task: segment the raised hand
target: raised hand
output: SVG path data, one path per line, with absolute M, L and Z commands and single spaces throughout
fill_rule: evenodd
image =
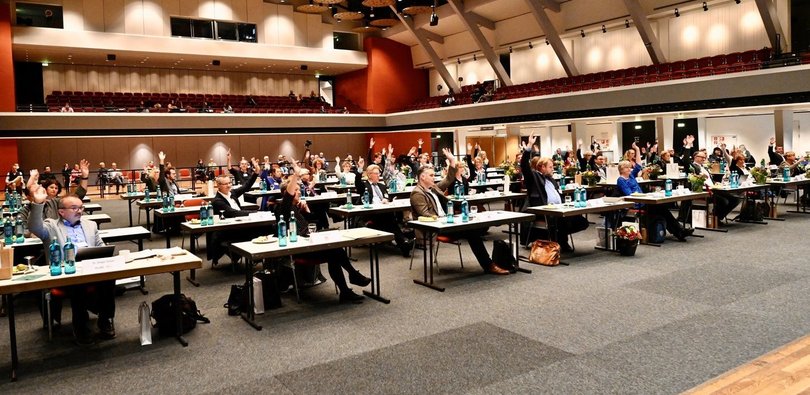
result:
M 86 178 L 89 177 L 90 169 L 90 163 L 86 159 L 82 159 L 80 162 L 80 166 L 81 176 L 82 178 Z
M 770 145 L 774 145 L 775 143 L 775 137 L 770 137 L 769 139 L 769 143 Z
M 47 193 L 45 189 L 40 184 L 35 184 L 32 190 L 29 190 L 30 195 L 33 203 L 40 204 L 45 201 L 47 197 Z
M 409 151 L 408 152 L 408 156 L 411 156 L 417 153 L 417 147 L 411 147 Z
M 579 148 L 581 147 L 583 143 L 582 139 L 578 139 L 577 143 L 577 147 Z
M 537 137 L 532 134 L 534 133 L 531 133 L 527 140 L 527 146 L 530 147 L 534 146 L 535 143 L 537 139 Z
M 635 141 L 631 144 L 631 148 L 635 149 L 636 150 L 640 149 L 639 148 Z
M 162 151 L 160 151 L 158 155 L 158 157 L 160 161 L 161 164 L 163 164 L 165 160 L 166 156 L 164 152 Z
M 421 147 L 423 144 L 423 139 L 419 138 L 417 142 L 419 147 Z
M 251 158 L 251 162 L 253 166 L 253 168 L 257 171 L 260 169 L 259 162 L 257 158 L 253 157 Z
M 229 148 L 226 154 L 226 157 L 229 162 L 230 162 L 231 158 L 232 158 L 231 151 Z
M 336 159 L 335 160 L 336 164 L 340 164 L 341 161 L 339 156 L 338 156 L 334 158 Z
M 369 149 L 373 149 L 373 148 L 375 145 L 375 141 L 373 137 L 371 139 L 370 138 Z
M 686 138 L 688 144 L 692 144 L 695 140 L 695 137 L 692 135 L 687 135 Z
M 292 157 L 290 157 L 289 160 L 291 166 L 295 175 L 299 175 L 298 174 L 300 170 L 300 167 L 297 161 Z
M 30 178 L 34 179 L 38 179 L 39 177 L 39 173 L 37 169 L 32 169 L 34 170 L 30 170 L 29 175 L 30 173 Z
M 480 146 L 478 142 L 477 141 L 474 148 L 477 150 L 480 150 Z
M 389 143 L 388 147 L 388 151 L 389 153 L 393 153 L 393 148 L 392 144 Z
M 468 153 L 472 152 L 473 148 L 473 145 L 471 143 L 467 143 L 467 149 Z

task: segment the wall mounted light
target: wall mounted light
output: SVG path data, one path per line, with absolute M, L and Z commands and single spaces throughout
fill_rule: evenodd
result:
M 533 45 L 530 41 L 528 45 L 529 49 L 532 49 L 533 47 Z
M 625 22 L 625 27 L 628 28 L 630 27 L 630 23 L 628 19 L 626 19 Z
M 509 46 L 508 51 L 509 49 L 509 53 L 513 53 L 513 49 L 512 46 Z
M 545 42 L 545 44 L 548 45 L 550 45 L 550 43 L 548 39 L 546 37 Z
M 602 32 L 605 33 L 607 32 L 606 26 L 603 24 L 601 27 Z
M 582 30 L 581 28 L 580 34 L 582 38 L 586 37 L 586 35 L 583 28 Z
M 676 17 L 680 17 L 680 13 L 678 8 L 675 8 L 674 12 L 675 16 Z
M 702 5 L 702 7 L 704 11 L 708 11 L 709 10 L 707 2 L 703 2 Z

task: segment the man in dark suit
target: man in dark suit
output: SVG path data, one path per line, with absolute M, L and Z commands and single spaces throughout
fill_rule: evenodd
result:
M 216 178 L 216 182 L 217 192 L 211 202 L 214 210 L 214 214 L 228 218 L 247 216 L 249 212 L 242 210 L 239 197 L 249 190 L 257 178 L 257 173 L 253 172 L 245 183 L 238 187 L 234 188 L 231 179 L 228 175 L 221 175 Z M 217 264 L 219 259 L 227 252 L 228 246 L 232 242 L 248 240 L 258 231 L 254 230 L 247 230 L 220 232 L 211 232 L 206 234 L 207 255 L 208 259 L 211 259 L 213 264 Z M 255 168 L 259 168 L 257 159 L 251 158 Z
M 434 180 L 434 170 L 430 167 L 421 167 L 417 173 L 418 184 L 411 193 L 410 198 L 413 215 L 417 217 L 422 216 L 441 217 L 445 216 L 445 209 L 448 200 L 443 193 L 451 184 L 456 175 L 456 159 L 449 150 L 443 148 L 443 153 L 449 161 L 447 176 L 437 185 Z M 459 238 L 466 239 L 470 247 L 484 271 L 491 274 L 505 275 L 510 272 L 501 268 L 491 260 L 490 255 L 483 243 L 481 230 L 461 231 L 450 235 Z
M 363 180 L 360 176 L 355 178 L 355 184 L 358 192 L 362 197 L 367 190 L 371 204 L 385 204 L 389 203 L 388 191 L 386 185 L 380 179 L 381 170 L 378 165 L 372 164 L 366 168 L 367 179 Z M 405 237 L 397 222 L 396 216 L 385 214 L 369 215 L 363 219 L 370 222 L 369 227 L 391 233 L 395 236 L 394 242 L 405 257 L 409 257 L 414 244 L 413 241 Z
M 775 138 L 771 137 L 769 140 L 768 153 L 769 161 L 769 165 L 780 166 L 785 160 L 783 153 L 783 147 L 775 147 Z
M 242 186 L 248 184 L 248 188 L 245 192 L 249 191 L 256 179 L 255 175 L 256 175 L 260 168 L 255 165 L 251 168 L 249 162 L 243 158 L 240 162 L 238 168 L 233 168 L 231 165 L 231 155 L 230 150 L 227 153 L 227 168 L 233 179 L 234 184 Z M 258 197 L 248 195 L 244 197 L 244 202 L 257 203 Z M 253 175 L 252 181 L 249 181 Z

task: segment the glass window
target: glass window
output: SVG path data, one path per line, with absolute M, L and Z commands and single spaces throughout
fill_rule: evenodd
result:
M 237 24 L 232 22 L 226 22 L 216 21 L 217 33 L 217 38 L 223 40 L 237 40 Z
M 176 18 L 172 17 L 170 22 L 171 26 L 171 36 L 192 37 L 191 28 L 191 21 L 187 19 L 181 18 Z
M 255 24 L 251 24 L 239 23 L 238 26 L 239 41 L 257 43 L 257 30 Z
M 54 28 L 63 29 L 63 14 L 62 7 L 57 5 L 50 5 L 34 4 L 18 2 L 16 5 L 16 24 L 22 26 L 28 26 Z
M 214 38 L 213 31 L 213 21 L 209 20 L 192 20 L 193 32 L 193 37 L 198 38 Z
M 334 47 L 335 49 L 352 50 L 359 50 L 360 45 L 359 44 L 358 35 L 354 33 L 339 32 L 335 32 L 333 36 Z

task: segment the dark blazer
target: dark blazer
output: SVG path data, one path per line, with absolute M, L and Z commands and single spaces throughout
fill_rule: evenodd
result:
M 233 209 L 230 205 L 227 199 L 218 192 L 216 194 L 211 203 L 214 209 L 214 213 L 217 215 L 223 215 L 227 218 L 246 216 L 250 213 L 241 209 L 241 205 L 238 200 L 238 198 L 251 189 L 258 175 L 255 172 L 250 175 L 247 182 L 238 187 L 232 187 L 230 194 L 232 199 L 235 200 L 240 209 L 240 210 Z
M 162 191 L 166 193 L 170 193 L 172 191 L 169 187 L 169 183 L 174 184 L 179 194 L 180 189 L 176 182 L 168 180 L 165 175 L 165 167 L 164 163 L 159 165 L 160 172 L 158 182 L 160 186 Z
M 528 197 L 526 201 L 527 207 L 543 205 L 547 204 L 548 198 L 545 188 L 545 181 L 548 180 L 555 184 L 555 189 L 558 189 L 557 181 L 552 178 L 554 177 L 547 177 L 530 167 L 530 162 L 531 156 L 530 151 L 525 151 L 522 156 L 520 165 L 524 180 L 524 184 L 527 191 Z
M 417 185 L 410 194 L 410 201 L 414 217 L 423 216 L 438 216 L 437 210 L 434 206 L 435 204 L 425 188 Z M 444 195 L 444 190 L 447 190 L 455 179 L 456 171 L 455 167 L 449 167 L 447 177 L 431 188 L 431 189 L 437 196 L 442 206 L 445 211 L 448 199 Z
M 370 180 L 363 180 L 359 175 L 355 178 L 355 182 L 357 193 L 362 197 L 366 190 L 368 191 L 371 198 L 373 201 L 373 192 Z M 377 185 L 384 198 L 390 200 L 388 193 L 387 187 L 381 179 L 377 184 Z
M 774 147 L 773 145 L 769 145 L 768 150 L 769 164 L 772 165 L 777 165 L 777 166 L 781 165 L 784 161 L 784 156 L 774 151 Z

